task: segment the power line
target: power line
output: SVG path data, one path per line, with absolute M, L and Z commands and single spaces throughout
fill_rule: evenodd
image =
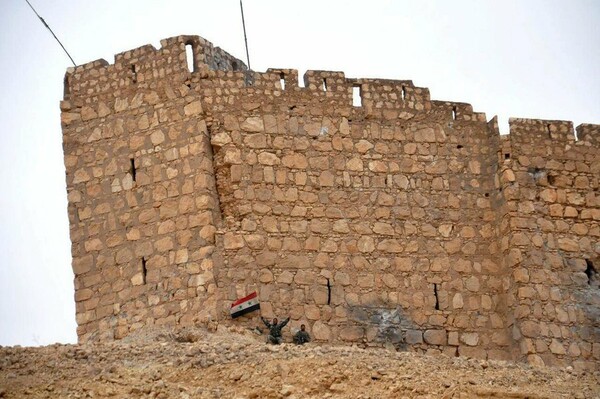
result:
M 29 6 L 43 24 L 50 32 L 62 48 L 69 58 L 75 67 L 77 65 L 66 49 L 60 41 L 46 22 L 37 12 L 28 0 L 25 0 Z
M 243 28 L 245 44 L 246 52 L 247 57 L 248 69 L 251 70 L 249 55 L 247 38 L 246 34 L 246 30 L 244 16 L 243 9 L 242 0 L 240 0 L 241 15 L 242 19 Z

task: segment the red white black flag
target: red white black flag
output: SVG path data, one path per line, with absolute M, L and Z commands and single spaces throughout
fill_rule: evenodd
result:
M 252 311 L 260 309 L 260 306 L 256 291 L 247 296 L 237 300 L 231 304 L 230 313 L 232 318 L 236 318 Z

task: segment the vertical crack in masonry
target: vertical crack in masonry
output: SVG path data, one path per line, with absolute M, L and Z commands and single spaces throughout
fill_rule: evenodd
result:
M 136 173 L 135 162 L 134 158 L 130 158 L 130 172 L 132 176 L 132 179 L 135 183 L 136 179 Z
M 143 284 L 146 284 L 147 280 L 147 271 L 146 260 L 143 256 L 141 261 L 142 268 L 142 272 Z
M 438 284 L 436 283 L 434 283 L 434 287 L 435 305 L 435 310 L 439 310 L 440 309 L 439 306 L 438 287 Z
M 207 189 L 211 190 L 215 198 L 215 208 L 213 211 L 216 217 L 215 222 L 215 227 L 220 227 L 224 218 L 225 213 L 221 203 L 219 190 L 219 186 L 217 180 L 218 176 L 217 171 L 217 165 L 215 157 L 215 153 L 212 145 L 211 144 L 211 138 L 213 133 L 211 130 L 212 126 L 207 126 L 205 134 L 207 139 L 206 148 L 206 154 L 209 158 L 210 162 L 212 165 L 213 182 L 213 186 Z

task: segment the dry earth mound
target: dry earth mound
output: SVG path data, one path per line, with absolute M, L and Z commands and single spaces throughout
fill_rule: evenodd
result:
M 395 398 L 403 397 L 440 398 L 502 397 L 519 398 L 600 398 L 600 372 L 579 372 L 572 369 L 533 368 L 527 365 L 441 356 L 431 357 L 413 353 L 382 349 L 364 349 L 359 347 L 306 345 L 302 347 L 286 344 L 268 347 L 256 332 L 234 328 L 219 327 L 213 333 L 203 329 L 189 329 L 174 333 L 158 330 L 146 331 L 117 342 L 76 345 L 54 345 L 36 348 L 0 347 L 0 398 L 101 398 L 105 397 L 130 398 Z

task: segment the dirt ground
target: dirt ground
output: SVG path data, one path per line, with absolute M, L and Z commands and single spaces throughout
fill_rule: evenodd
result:
M 600 398 L 600 372 L 579 372 L 571 369 L 533 368 L 527 365 L 441 356 L 434 357 L 386 349 L 364 349 L 357 347 L 308 344 L 301 347 L 289 344 L 270 346 L 264 344 L 264 338 L 250 331 L 220 327 L 214 332 L 196 329 L 175 333 L 160 331 L 147 332 L 115 342 L 78 345 L 55 345 L 34 348 L 0 347 L 0 398 L 241 398 L 502 398 Z

